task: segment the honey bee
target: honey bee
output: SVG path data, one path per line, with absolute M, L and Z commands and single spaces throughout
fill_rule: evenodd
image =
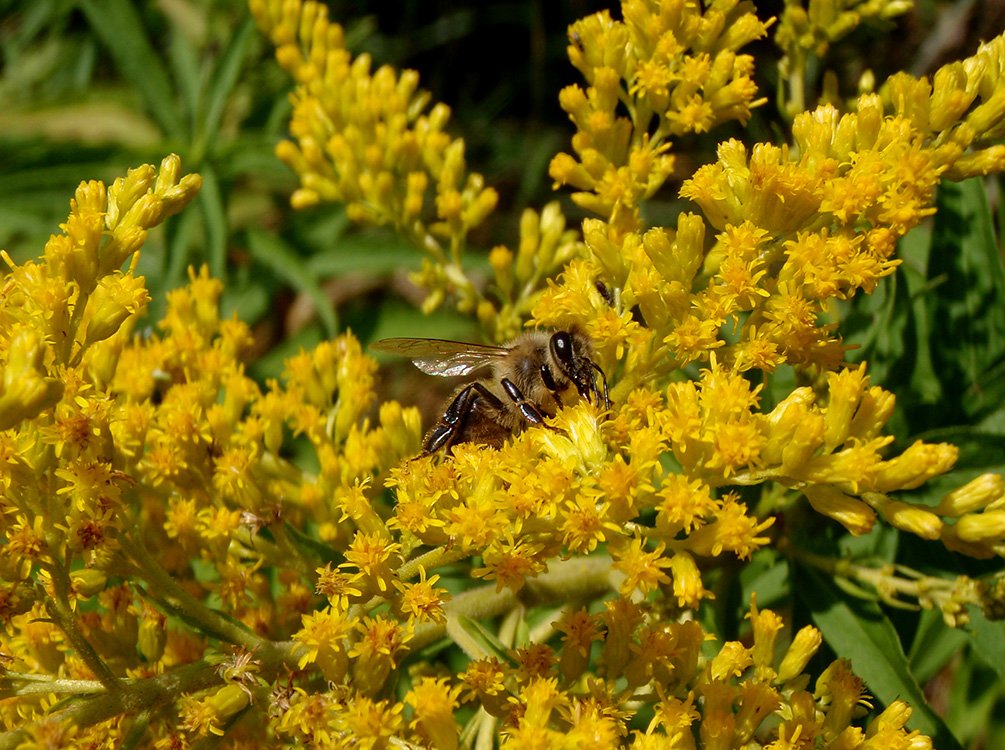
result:
M 439 339 L 411 338 L 389 338 L 376 342 L 371 349 L 408 356 L 419 369 L 428 374 L 447 377 L 467 375 L 484 368 L 491 368 L 491 376 L 459 387 L 452 395 L 442 415 L 423 439 L 423 456 L 466 442 L 479 443 L 499 447 L 510 436 L 527 426 L 544 424 L 544 418 L 554 416 L 559 408 L 580 398 L 611 408 L 605 372 L 593 361 L 594 352 L 590 340 L 577 330 L 551 332 L 531 332 L 521 335 L 506 346 L 494 346 Z

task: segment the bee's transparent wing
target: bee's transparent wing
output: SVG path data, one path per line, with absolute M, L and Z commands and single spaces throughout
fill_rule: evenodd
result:
M 402 355 L 411 359 L 417 368 L 428 374 L 447 377 L 467 375 L 508 355 L 509 349 L 502 347 L 450 340 L 422 338 L 387 338 L 374 343 L 369 347 L 373 350 Z

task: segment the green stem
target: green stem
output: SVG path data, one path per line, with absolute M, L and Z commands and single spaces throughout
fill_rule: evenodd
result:
M 402 581 L 410 580 L 418 575 L 421 569 L 428 572 L 433 569 L 467 557 L 472 553 L 458 545 L 451 547 L 441 546 L 427 552 L 405 563 L 398 569 L 397 574 Z
M 79 629 L 77 620 L 68 605 L 68 583 L 61 567 L 50 570 L 54 586 L 54 596 L 45 595 L 44 599 L 47 611 L 66 636 L 78 655 L 106 689 L 115 690 L 118 685 L 118 679 L 84 635 Z
M 125 682 L 124 689 L 101 693 L 90 698 L 75 701 L 63 709 L 52 713 L 47 719 L 69 726 L 90 726 L 121 714 L 141 712 L 168 705 L 182 695 L 206 688 L 221 682 L 213 667 L 203 662 L 198 662 L 152 678 Z M 0 734 L 0 750 L 13 750 L 28 739 L 28 733 L 24 728 Z
M 546 603 L 553 604 L 589 600 L 612 590 L 611 574 L 613 569 L 611 558 L 606 555 L 597 555 L 589 557 L 549 562 L 549 571 L 527 581 L 525 587 L 518 594 L 508 589 L 497 591 L 493 584 L 459 594 L 444 606 L 448 620 L 457 621 L 462 617 L 483 622 L 495 618 L 522 603 L 528 605 Z M 452 628 L 445 624 L 428 623 L 417 627 L 413 638 L 409 645 L 414 652 L 443 637 Z
M 24 695 L 41 694 L 78 695 L 85 695 L 103 692 L 106 688 L 99 680 L 55 679 L 48 675 L 13 672 L 6 672 L 0 680 L 0 699 Z
M 256 652 L 269 648 L 270 642 L 208 607 L 190 594 L 169 575 L 149 553 L 142 541 L 134 539 L 125 533 L 120 540 L 121 547 L 153 587 L 157 594 L 182 616 L 196 623 L 208 634 L 219 639 L 242 647 L 249 651 Z

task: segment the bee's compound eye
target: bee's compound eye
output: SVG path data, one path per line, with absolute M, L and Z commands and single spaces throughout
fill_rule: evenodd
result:
M 570 334 L 563 331 L 555 333 L 551 338 L 550 343 L 553 355 L 561 362 L 567 362 L 571 360 L 573 353 L 573 348 Z

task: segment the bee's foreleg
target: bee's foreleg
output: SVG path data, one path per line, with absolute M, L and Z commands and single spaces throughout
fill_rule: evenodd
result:
M 601 367 L 589 359 L 586 359 L 589 365 L 599 374 L 601 382 L 603 385 L 603 395 L 605 408 L 610 411 L 611 405 L 607 380 L 604 372 Z M 591 378 L 594 393 L 597 399 L 598 406 L 600 399 L 600 393 L 595 380 Z
M 539 410 L 532 404 L 528 402 L 517 386 L 509 379 L 503 378 L 500 382 L 506 393 L 517 406 L 521 414 L 529 423 L 537 425 L 543 424 L 544 418 Z
M 503 405 L 497 396 L 490 391 L 481 382 L 475 382 L 466 386 L 459 391 L 436 424 L 425 437 L 423 449 L 426 455 L 434 453 L 441 449 L 454 443 L 463 430 L 464 425 L 476 402 L 479 397 L 484 398 L 492 408 L 502 409 Z

